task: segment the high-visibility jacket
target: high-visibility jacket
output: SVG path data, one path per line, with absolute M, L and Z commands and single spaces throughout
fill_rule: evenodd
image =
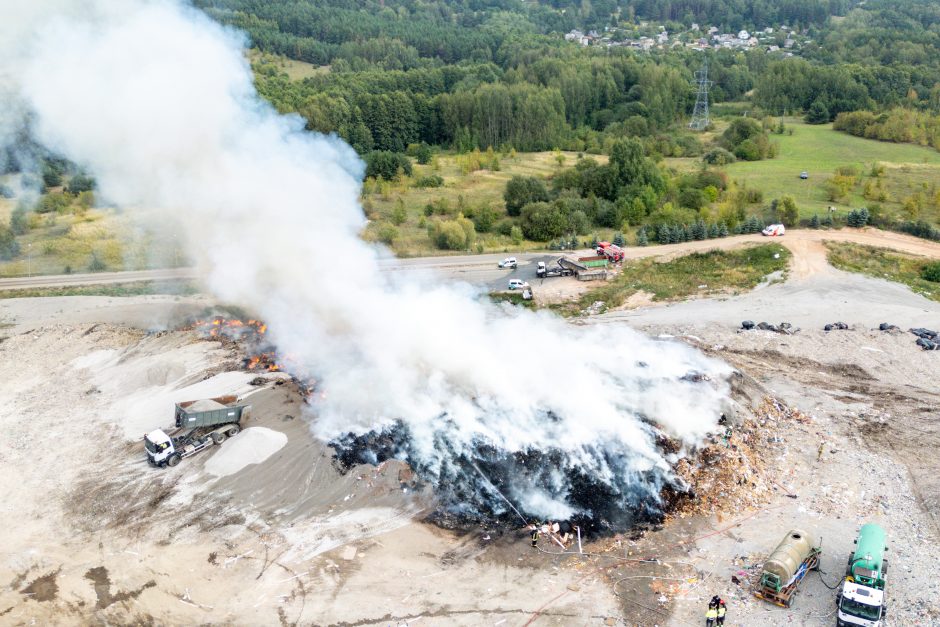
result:
M 712 619 L 717 618 L 718 614 L 718 610 L 717 609 L 712 607 L 707 610 L 706 614 L 706 618 L 708 619 Z
M 720 617 L 724 617 L 726 613 L 726 607 L 724 606 L 719 606 L 717 610 L 717 616 Z

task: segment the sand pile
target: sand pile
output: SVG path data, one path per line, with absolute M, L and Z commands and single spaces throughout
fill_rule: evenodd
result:
M 287 444 L 288 438 L 284 433 L 263 427 L 252 427 L 243 431 L 223 445 L 205 464 L 205 470 L 211 474 L 220 477 L 232 475 L 249 465 L 263 462 Z

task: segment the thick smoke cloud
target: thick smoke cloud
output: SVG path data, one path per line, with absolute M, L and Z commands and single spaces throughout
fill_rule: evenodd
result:
M 656 509 L 659 490 L 671 482 L 670 461 L 656 443 L 664 436 L 692 448 L 714 427 L 726 394 L 727 367 L 676 343 L 652 340 L 621 326 L 574 326 L 546 313 L 505 310 L 482 301 L 471 286 L 383 275 L 376 260 L 386 253 L 358 239 L 365 220 L 358 202 L 362 165 L 355 153 L 339 139 L 304 132 L 301 118 L 278 115 L 255 94 L 241 34 L 221 27 L 190 7 L 172 1 L 90 0 L 83 2 L 31 2 L 27 8 L 5 7 L 0 45 L 3 89 L 16 108 L 32 117 L 32 130 L 42 144 L 71 158 L 96 176 L 102 196 L 121 206 L 155 208 L 182 227 L 190 253 L 215 296 L 254 311 L 267 322 L 279 349 L 321 384 L 313 409 L 315 434 L 325 439 L 361 436 L 384 429 L 392 443 L 386 453 L 405 457 L 439 488 L 450 510 L 501 512 L 506 505 L 480 475 L 495 473 L 501 491 L 529 515 L 552 517 L 594 514 L 597 506 L 577 492 L 587 483 L 604 488 L 606 501 L 622 508 Z M 682 377 L 691 371 L 709 374 L 709 382 Z

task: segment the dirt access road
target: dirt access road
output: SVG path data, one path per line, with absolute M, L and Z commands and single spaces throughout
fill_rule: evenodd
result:
M 795 277 L 804 277 L 826 269 L 824 241 L 848 242 L 894 249 L 907 254 L 940 258 L 940 243 L 929 241 L 898 233 L 868 228 L 832 230 L 791 230 L 782 238 L 767 238 L 760 235 L 740 235 L 726 238 L 647 247 L 630 247 L 626 249 L 626 259 L 657 257 L 666 260 L 694 252 L 734 249 L 749 244 L 776 241 L 788 247 L 794 255 L 791 269 Z M 556 258 L 562 253 L 539 253 L 515 253 L 520 265 L 516 270 L 499 269 L 497 263 L 509 255 L 505 253 L 492 254 L 422 257 L 405 259 L 385 258 L 379 260 L 380 267 L 387 272 L 423 272 L 484 286 L 490 289 L 504 289 L 509 278 L 532 279 L 535 275 L 534 263 Z M 0 279 L 0 290 L 78 286 L 153 281 L 197 279 L 197 270 L 190 268 L 37 276 Z M 574 252 L 580 255 L 592 254 L 589 249 Z

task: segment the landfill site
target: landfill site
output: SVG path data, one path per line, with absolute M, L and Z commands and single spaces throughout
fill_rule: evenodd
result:
M 547 471 L 556 463 L 550 455 L 500 458 L 497 451 L 478 451 L 468 475 L 449 474 L 402 461 L 403 431 L 357 432 L 330 442 L 318 436 L 314 398 L 331 392 L 291 368 L 289 360 L 265 343 L 266 321 L 236 315 L 211 296 L 59 297 L 0 299 L 0 363 L 3 445 L 0 449 L 0 624 L 440 625 L 701 625 L 713 610 L 728 625 L 935 625 L 940 623 L 940 584 L 928 576 L 940 551 L 939 352 L 922 349 L 940 323 L 940 306 L 900 285 L 835 270 L 826 263 L 823 244 L 791 233 L 782 241 L 794 252 L 789 273 L 748 293 L 626 308 L 565 323 L 588 332 L 630 326 L 663 345 L 682 344 L 726 367 L 730 399 L 716 426 L 694 447 L 659 441 L 670 466 L 659 494 L 661 511 L 637 509 L 618 519 L 611 484 L 581 482 L 577 514 L 539 518 L 508 489 L 514 474 Z M 894 236 L 897 247 L 917 246 L 919 254 L 940 257 L 940 245 Z M 493 498 L 466 515 L 459 500 L 476 503 L 483 493 Z M 535 264 L 520 259 L 518 271 L 535 275 Z M 558 277 L 555 285 L 579 285 L 575 277 Z

